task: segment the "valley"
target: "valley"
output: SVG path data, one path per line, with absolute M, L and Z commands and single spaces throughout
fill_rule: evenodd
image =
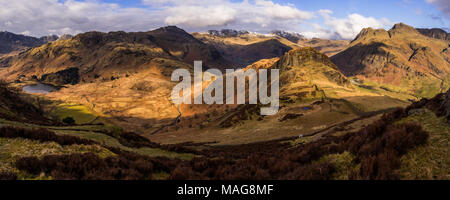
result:
M 33 46 L 0 58 L 0 93 L 0 178 L 31 179 L 205 179 L 304 179 L 308 180 L 337 179 L 448 179 L 448 134 L 450 73 L 448 42 L 443 35 L 413 28 L 404 24 L 396 24 L 390 31 L 365 28 L 353 41 L 341 40 L 309 39 L 281 32 L 265 35 L 246 32 L 214 31 L 207 33 L 189 33 L 175 26 L 169 26 L 145 32 L 89 32 Z M 280 69 L 280 110 L 276 115 L 260 116 L 261 104 L 229 105 L 184 104 L 175 106 L 170 97 L 172 89 L 177 83 L 170 80 L 172 72 L 178 68 L 193 72 L 193 62 L 201 59 L 206 69 L 217 68 L 222 71 L 227 68 L 240 69 Z M 54 166 L 47 164 L 67 161 L 71 164 Z M 78 162 L 97 163 L 77 168 Z M 84 171 L 83 176 L 66 171 Z M 208 87 L 209 82 L 201 84 L 203 90 Z M 423 154 L 430 154 L 432 158 L 425 158 Z

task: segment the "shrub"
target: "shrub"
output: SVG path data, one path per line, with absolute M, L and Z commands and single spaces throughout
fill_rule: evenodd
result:
M 0 172 L 0 180 L 17 180 L 17 175 L 15 173 L 9 172 Z
M 122 156 L 114 157 L 110 157 L 103 159 L 92 153 L 85 154 L 57 155 L 44 156 L 43 158 L 39 159 L 35 157 L 28 157 L 22 158 L 16 161 L 15 165 L 18 169 L 23 170 L 35 175 L 43 173 L 58 180 L 70 179 L 75 180 L 141 180 L 150 179 L 153 172 L 153 161 L 147 157 L 141 157 L 137 159 L 132 159 Z
M 11 127 L 2 127 L 0 130 L 0 137 L 9 138 L 21 138 L 40 141 L 41 142 L 55 142 L 61 145 L 74 145 L 72 144 L 87 145 L 98 144 L 97 142 L 72 136 L 62 135 L 58 135 L 46 129 L 27 129 Z

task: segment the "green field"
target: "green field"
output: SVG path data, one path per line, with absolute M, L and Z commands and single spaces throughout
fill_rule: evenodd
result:
M 95 122 L 100 116 L 92 111 L 88 108 L 86 106 L 70 104 L 59 104 L 61 105 L 57 105 L 53 112 L 52 111 L 51 115 L 55 116 L 61 121 L 68 117 L 70 117 L 74 119 L 76 124 L 80 125 L 85 124 L 91 124 Z

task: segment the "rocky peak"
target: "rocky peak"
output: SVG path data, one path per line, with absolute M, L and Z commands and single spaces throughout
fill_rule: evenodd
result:
M 387 31 L 383 29 L 375 29 L 368 27 L 370 28 L 365 28 L 361 30 L 361 31 L 352 42 L 356 41 L 361 40 L 372 38 L 387 39 L 389 38 L 389 35 Z
M 390 35 L 401 34 L 415 34 L 419 32 L 413 27 L 408 25 L 407 25 L 403 23 L 399 23 L 397 24 L 396 24 L 388 31 Z
M 72 38 L 75 37 L 69 34 L 66 34 L 62 35 L 62 36 L 57 39 L 59 40 L 67 40 Z
M 296 66 L 300 66 L 307 62 L 312 61 L 319 62 L 329 66 L 337 70 L 337 66 L 332 63 L 329 57 L 324 54 L 320 53 L 319 51 L 314 48 L 310 47 L 302 47 L 304 48 L 300 48 L 292 50 L 288 52 L 283 56 L 280 59 L 277 64 L 277 68 L 281 69 L 282 70 L 287 67 L 287 68 Z
M 298 33 L 285 31 L 275 30 L 271 32 L 271 34 L 284 38 L 292 42 L 296 43 L 300 40 L 302 40 L 306 38 L 302 35 Z
M 244 30 L 239 30 L 241 31 L 230 29 L 223 29 L 219 31 L 217 30 L 209 30 L 208 33 L 213 36 L 222 37 L 237 37 L 241 35 L 245 35 L 250 33 L 249 32 Z
M 46 43 L 53 42 L 59 39 L 60 38 L 56 35 L 47 35 L 49 36 L 44 36 L 40 38 L 39 38 L 42 42 Z
M 182 29 L 177 27 L 178 26 L 165 26 L 167 27 L 162 27 L 152 31 L 150 32 L 155 33 L 166 33 L 170 32 L 172 33 L 176 33 L 189 34 Z

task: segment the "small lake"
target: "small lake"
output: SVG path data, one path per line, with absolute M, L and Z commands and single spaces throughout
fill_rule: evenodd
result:
M 23 86 L 23 91 L 27 93 L 36 94 L 47 94 L 49 93 L 57 90 L 57 88 L 52 85 L 46 84 L 38 83 L 36 84 L 28 85 L 24 87 Z

